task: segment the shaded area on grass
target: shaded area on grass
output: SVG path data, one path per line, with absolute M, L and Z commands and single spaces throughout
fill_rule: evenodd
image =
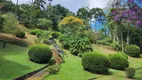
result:
M 43 64 L 37 64 L 30 61 L 28 57 L 28 47 L 22 47 L 14 45 L 9 44 L 8 43 L 6 48 L 2 48 L 2 43 L 0 43 L 0 80 L 11 80 L 17 77 L 27 74 L 27 73 L 35 70 L 40 68 L 44 66 Z
M 35 38 L 35 36 L 30 35 L 26 35 L 26 38 L 21 38 L 23 39 L 19 38 L 15 37 L 15 36 L 10 34 L 0 33 L 0 42 L 8 43 L 21 46 L 26 47 L 30 45 L 35 44 L 34 40 Z

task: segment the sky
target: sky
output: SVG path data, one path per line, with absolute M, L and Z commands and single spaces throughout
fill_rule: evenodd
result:
M 80 8 L 84 6 L 89 6 L 90 8 L 97 7 L 101 8 L 105 8 L 107 5 L 108 0 L 53 0 L 52 4 L 54 5 L 55 4 L 60 4 L 65 7 L 74 12 L 75 12 Z M 20 5 L 22 3 L 28 3 L 32 1 L 33 0 L 19 0 Z M 17 0 L 11 0 L 15 3 L 16 3 Z M 49 0 L 45 0 L 47 1 Z

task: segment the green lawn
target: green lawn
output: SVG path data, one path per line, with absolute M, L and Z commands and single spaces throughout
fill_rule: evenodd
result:
M 49 75 L 43 80 L 87 80 L 91 78 L 98 78 L 93 80 L 142 80 L 142 58 L 135 58 L 129 57 L 130 67 L 132 67 L 138 70 L 136 70 L 136 76 L 135 74 L 134 79 L 128 79 L 125 74 L 125 71 L 116 70 L 112 69 L 109 69 L 109 75 L 106 75 L 94 74 L 84 71 L 81 64 L 81 58 L 80 58 L 69 53 L 69 51 L 65 51 L 65 52 L 67 55 L 66 57 L 65 55 L 65 60 L 66 62 L 61 65 L 61 69 L 59 73 L 54 75 Z M 112 50 L 105 46 L 103 46 L 93 45 L 94 51 L 100 52 L 106 55 L 111 54 L 117 53 L 116 51 Z
M 19 77 L 28 73 L 35 70 L 40 68 L 44 66 L 43 64 L 37 64 L 30 61 L 29 62 L 28 55 L 28 49 L 30 48 L 26 47 L 22 47 L 14 45 L 8 44 L 7 43 L 6 48 L 2 48 L 2 43 L 0 43 L 0 80 L 11 80 L 17 77 Z
M 95 80 L 142 80 L 142 74 L 141 76 L 142 72 L 142 57 L 138 58 L 135 58 L 129 57 L 129 67 L 132 67 L 136 69 L 136 76 L 135 74 L 134 79 L 128 79 L 125 74 L 125 71 L 116 70 L 112 69 L 109 69 L 109 72 L 112 74 L 108 75 L 99 75 L 101 76 L 97 79 Z M 93 45 L 95 51 L 100 52 L 106 55 L 111 54 L 118 53 L 116 51 L 109 49 L 107 48 L 109 47 L 103 46 Z
M 81 58 L 80 58 L 76 56 L 74 56 L 67 51 L 64 52 L 68 55 L 65 55 L 64 60 L 65 58 L 65 64 L 64 62 L 61 66 L 60 72 L 54 75 L 50 75 L 45 78 L 44 80 L 87 80 L 91 78 L 95 78 L 96 77 L 95 74 L 93 74 L 84 70 L 83 69 L 82 65 L 81 64 Z

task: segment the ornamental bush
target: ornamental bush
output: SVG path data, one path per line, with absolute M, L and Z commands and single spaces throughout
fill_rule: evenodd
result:
M 109 57 L 111 64 L 111 66 L 110 67 L 114 69 L 121 70 L 125 70 L 125 67 L 126 69 L 129 65 L 128 59 L 126 58 L 127 57 L 121 54 L 117 53 L 118 54 L 110 54 Z
M 70 48 L 70 43 L 67 39 L 66 41 L 61 42 L 61 46 L 64 50 L 65 49 L 69 50 Z
M 88 38 L 83 37 L 79 36 L 72 36 L 72 38 L 70 40 L 70 49 L 69 49 L 72 54 L 75 55 L 80 55 L 80 56 L 84 53 L 88 52 L 93 51 L 91 43 Z
M 113 44 L 112 42 L 110 46 L 115 50 L 118 51 L 122 50 L 121 49 L 121 45 L 117 42 L 113 42 Z
M 133 77 L 135 74 L 135 70 L 136 69 L 132 68 L 129 67 L 125 69 L 125 74 L 126 74 L 128 78 L 133 78 Z
M 122 55 L 128 60 L 128 55 L 122 52 L 118 52 L 117 54 L 121 54 Z
M 58 39 L 61 44 L 62 48 L 67 49 L 71 48 L 70 47 L 70 41 L 71 43 L 70 37 L 66 36 L 62 34 L 58 37 Z
M 84 54 L 83 53 L 82 60 L 82 64 L 84 69 L 91 72 L 96 73 L 104 74 L 108 73 L 108 71 L 110 66 L 110 62 L 108 58 L 104 55 L 97 52 L 89 52 Z
M 140 55 L 140 48 L 136 45 L 126 45 L 125 48 L 125 53 L 132 57 L 139 57 Z
M 42 32 L 42 30 L 40 29 L 34 29 L 30 31 L 30 34 L 34 35 L 38 35 L 36 34 Z
M 100 40 L 97 41 L 97 44 L 106 45 L 111 46 L 109 45 L 113 42 L 111 38 L 109 37 L 105 37 L 104 39 Z
M 59 42 L 62 42 L 69 38 L 69 37 L 62 34 L 58 37 Z
M 36 45 L 30 48 L 29 52 L 28 53 L 30 60 L 37 63 L 48 63 L 50 60 L 52 56 L 52 52 L 50 48 L 49 50 L 49 47 L 47 45 L 39 44 L 37 45 Z
M 16 37 L 23 38 L 24 38 L 26 33 L 22 31 L 18 31 L 15 33 Z
M 52 35 L 53 38 L 57 38 L 62 34 L 59 32 L 53 32 Z
M 45 44 L 49 45 L 53 44 L 48 40 L 47 39 L 43 41 Z
M 57 65 L 53 65 L 48 67 L 47 71 L 51 74 L 55 74 L 58 73 L 61 67 L 59 64 Z

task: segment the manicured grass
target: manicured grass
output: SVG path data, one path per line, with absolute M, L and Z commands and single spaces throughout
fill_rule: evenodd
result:
M 71 54 L 67 51 L 65 49 L 65 53 L 68 55 L 65 55 L 64 60 L 65 58 L 65 64 L 64 62 L 61 66 L 60 72 L 54 75 L 50 75 L 45 78 L 44 80 L 87 80 L 91 78 L 95 78 L 97 76 L 95 74 L 88 72 L 84 70 L 83 69 L 81 62 L 81 58 L 78 57 Z
M 111 47 L 110 47 L 103 45 L 96 45 L 92 44 L 93 48 L 94 51 L 102 53 L 106 55 L 111 54 L 113 54 L 117 52 L 113 50 L 112 51 Z
M 90 73 L 84 70 L 83 69 L 81 63 L 81 58 L 80 58 L 69 53 L 69 51 L 65 51 L 65 52 L 67 55 L 66 57 L 65 55 L 65 60 L 66 62 L 61 65 L 61 69 L 59 73 L 54 75 L 49 75 L 43 80 L 87 80 L 91 78 L 97 78 L 93 80 L 142 80 L 142 57 L 140 58 L 135 58 L 129 57 L 130 67 L 132 67 L 136 69 L 136 76 L 135 74 L 134 79 L 131 79 L 127 78 L 126 74 L 125 76 L 125 71 L 122 71 L 113 69 L 109 69 L 109 74 L 107 75 L 103 75 Z M 117 53 L 116 51 L 109 49 L 109 47 L 103 46 L 93 45 L 94 51 L 95 51 L 105 54 L 105 55 Z M 58 41 L 57 42 L 58 44 Z
M 6 48 L 2 48 L 2 44 L 0 41 L 0 80 L 11 80 L 15 78 L 19 77 L 35 70 L 40 68 L 44 66 L 46 64 L 39 64 L 31 62 L 28 57 L 28 53 L 29 47 L 22 47 L 14 45 L 8 44 L 7 43 Z
M 94 80 L 142 80 L 142 74 L 141 76 L 142 72 L 142 54 L 140 58 L 135 58 L 129 57 L 128 61 L 129 59 L 129 67 L 132 67 L 136 69 L 136 73 L 134 77 L 134 79 L 131 79 L 127 78 L 126 74 L 125 76 L 125 71 L 122 71 L 113 69 L 109 69 L 110 75 L 100 75 L 100 77 Z M 117 53 L 116 51 L 108 49 L 108 46 L 106 49 L 106 46 L 103 46 L 93 45 L 94 49 L 94 51 L 100 52 L 106 55 Z

